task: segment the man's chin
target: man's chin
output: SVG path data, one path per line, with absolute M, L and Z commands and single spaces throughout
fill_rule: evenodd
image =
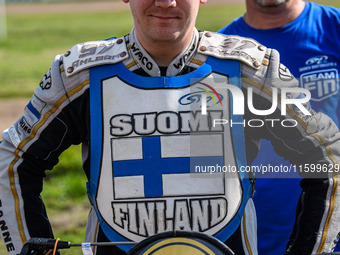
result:
M 283 5 L 290 0 L 279 0 L 273 1 L 259 0 L 255 0 L 256 3 L 260 6 L 264 8 L 275 8 L 279 7 Z
M 180 34 L 177 30 L 168 29 L 164 29 L 155 33 L 154 34 L 153 38 L 155 41 L 164 42 L 169 42 L 174 41 L 178 38 Z

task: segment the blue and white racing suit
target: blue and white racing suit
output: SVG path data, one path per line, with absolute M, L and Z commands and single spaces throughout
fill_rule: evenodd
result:
M 256 241 L 256 217 L 252 202 L 253 180 L 248 167 L 256 156 L 260 139 L 270 139 L 278 153 L 299 167 L 305 164 L 323 164 L 328 172 L 316 178 L 306 178 L 303 182 L 305 200 L 301 206 L 305 207 L 301 224 L 299 240 L 293 248 L 297 254 L 309 254 L 315 249 L 328 251 L 337 234 L 333 227 L 340 221 L 338 177 L 329 170 L 336 168 L 340 153 L 340 135 L 336 126 L 327 116 L 310 110 L 306 114 L 298 107 L 287 105 L 285 113 L 280 105 L 282 90 L 291 101 L 299 97 L 295 90 L 297 82 L 286 68 L 280 64 L 278 51 L 267 48 L 251 39 L 195 30 L 192 40 L 184 51 L 167 67 L 159 67 L 143 48 L 133 31 L 123 38 L 83 43 L 56 57 L 27 106 L 22 117 L 8 129 L 3 132 L 0 147 L 0 219 L 2 223 L 1 234 L 11 255 L 17 254 L 26 240 L 31 237 L 52 237 L 53 233 L 40 196 L 45 170 L 50 169 L 58 162 L 58 156 L 71 145 L 83 143 L 83 167 L 88 179 L 88 193 L 93 209 L 89 216 L 86 239 L 100 241 L 140 241 L 155 234 L 175 230 L 197 231 L 212 235 L 229 245 L 238 254 L 257 254 Z M 95 254 L 125 254 L 129 246 L 96 248 Z M 269 109 L 274 104 L 279 106 L 266 116 L 255 114 Z

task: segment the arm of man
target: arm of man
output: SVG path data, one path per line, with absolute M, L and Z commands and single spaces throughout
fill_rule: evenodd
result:
M 253 89 L 253 100 L 255 109 L 270 109 L 276 87 L 280 93 L 278 99 L 278 109 L 273 113 L 262 117 L 265 124 L 263 129 L 252 128 L 249 132 L 250 136 L 256 137 L 254 144 L 258 138 L 270 139 L 276 152 L 296 166 L 296 170 L 304 178 L 301 182 L 302 192 L 297 208 L 295 225 L 287 249 L 287 254 L 312 254 L 332 251 L 338 238 L 340 215 L 339 205 L 340 201 L 338 175 L 339 177 L 340 134 L 338 129 L 332 120 L 327 116 L 308 109 L 309 116 L 300 110 L 305 105 L 301 103 L 300 108 L 292 104 L 287 104 L 287 113 L 282 112 L 285 105 L 281 105 L 284 98 L 299 100 L 299 93 L 291 92 L 283 94 L 284 89 L 291 91 L 299 85 L 287 68 L 280 64 L 278 51 L 268 49 L 261 68 L 257 71 L 244 65 L 242 70 L 243 80 L 243 87 Z M 281 178 L 292 178 L 289 176 L 285 177 L 283 172 Z
M 43 188 L 43 178 L 47 169 L 51 169 L 57 164 L 59 155 L 72 144 L 78 144 L 87 140 L 87 125 L 85 121 L 88 115 L 87 101 L 88 79 L 88 72 L 84 71 L 67 80 L 68 84 L 64 84 L 65 78 L 61 56 L 57 56 L 53 62 L 51 69 L 47 72 L 40 84 L 36 89 L 32 98 L 26 107 L 23 115 L 8 129 L 3 132 L 0 144 L 0 209 L 1 233 L 8 251 L 11 255 L 18 254 L 26 241 L 32 237 L 53 237 L 52 231 L 43 202 L 40 196 Z

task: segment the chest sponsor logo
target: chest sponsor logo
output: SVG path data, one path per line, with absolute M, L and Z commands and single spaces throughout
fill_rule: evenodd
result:
M 339 78 L 338 70 L 334 68 L 329 69 L 325 69 L 317 70 L 309 72 L 302 74 L 300 78 L 301 80 L 301 86 L 306 89 L 308 89 L 311 93 L 312 98 L 310 99 L 313 101 L 322 101 L 322 100 L 338 93 L 339 91 L 339 83 L 338 76 Z

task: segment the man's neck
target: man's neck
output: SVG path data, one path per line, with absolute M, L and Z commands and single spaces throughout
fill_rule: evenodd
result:
M 157 40 L 145 40 L 142 35 L 137 36 L 142 46 L 149 54 L 158 65 L 159 66 L 168 66 L 176 57 L 178 55 L 187 47 L 191 40 L 193 35 L 193 31 L 191 31 L 189 35 L 182 38 L 178 38 L 174 40 L 163 40 L 165 41 Z
M 287 2 L 281 6 L 277 7 L 261 7 L 252 0 L 246 1 L 247 11 L 243 17 L 244 21 L 250 26 L 257 29 L 270 29 L 282 27 L 288 24 L 296 19 L 302 12 L 305 6 L 305 2 L 302 0 L 292 0 Z
M 191 34 L 191 40 L 184 48 L 180 47 L 174 49 L 172 45 L 167 45 L 170 47 L 165 47 L 161 44 L 153 49 L 146 50 L 142 44 L 137 36 L 135 29 L 134 28 L 126 38 L 128 45 L 130 58 L 127 61 L 126 65 L 131 65 L 131 63 L 134 63 L 134 68 L 138 67 L 144 70 L 144 72 L 151 76 L 174 76 L 179 74 L 190 65 L 192 58 L 196 55 L 200 34 L 195 28 L 192 36 Z M 155 57 L 150 54 L 155 54 L 158 50 L 158 52 Z M 162 71 L 162 67 L 166 67 Z
M 152 45 L 146 45 L 146 47 L 145 48 L 150 55 L 158 65 L 159 66 L 167 66 L 172 62 L 174 58 L 184 50 L 187 45 L 183 43 L 184 44 L 178 44 L 174 43 L 172 44 L 164 43 L 166 44 L 159 43 L 158 44 Z M 174 47 L 174 45 L 176 45 L 179 47 Z

